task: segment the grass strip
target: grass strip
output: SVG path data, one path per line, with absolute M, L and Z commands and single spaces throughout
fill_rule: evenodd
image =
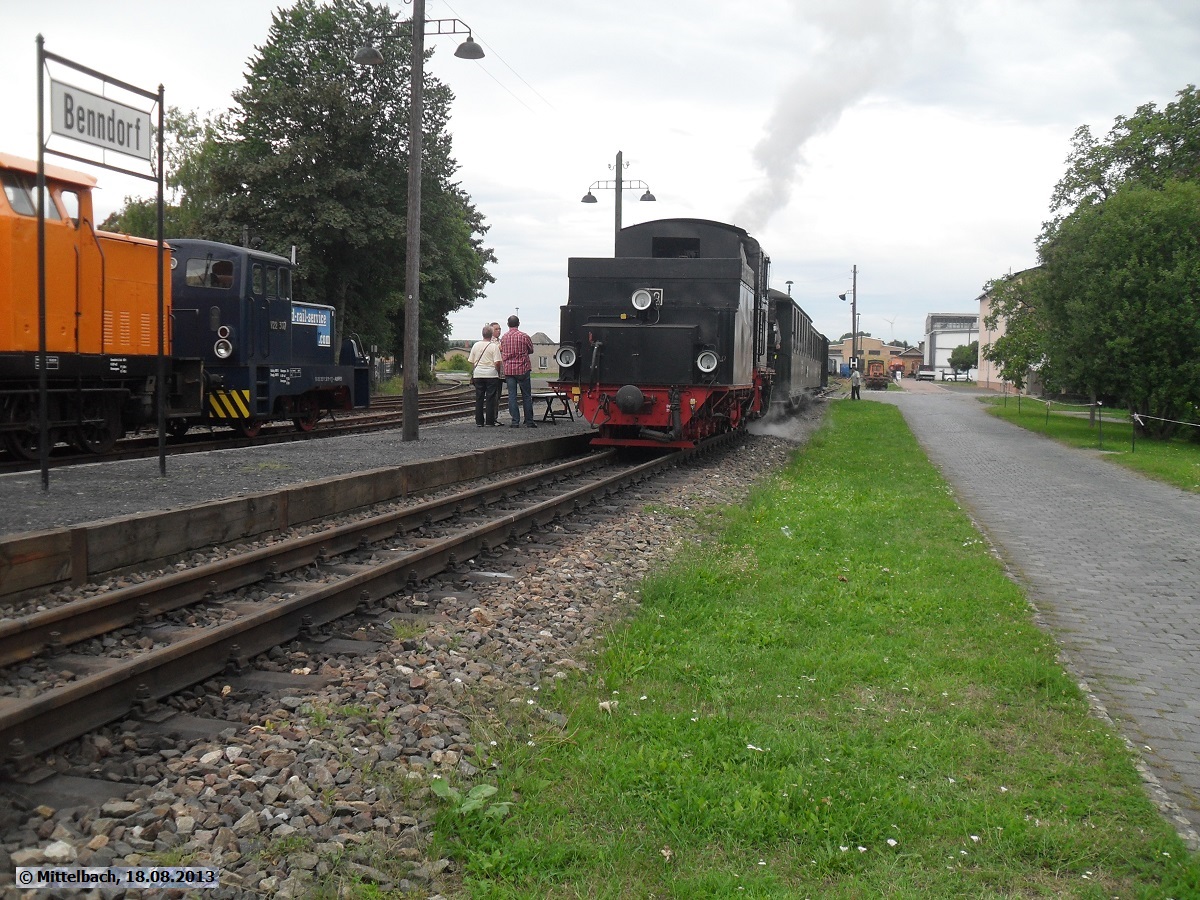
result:
M 1090 714 L 1080 691 L 1057 663 L 1054 643 L 1035 626 L 1023 594 L 1006 576 L 890 404 L 833 403 L 828 422 L 782 472 L 757 489 L 745 506 L 710 514 L 712 538 L 642 584 L 640 609 L 608 637 L 595 673 L 541 692 L 542 714 L 524 704 L 480 741 L 491 757 L 497 793 L 458 785 L 437 820 L 437 848 L 459 860 L 464 892 L 475 898 L 913 897 L 1200 897 L 1200 866 L 1148 800 L 1122 740 Z M 556 708 L 567 724 L 559 730 L 546 721 Z
M 1046 402 L 1035 398 L 988 398 L 986 402 L 991 414 L 1028 430 L 1043 434 L 1061 443 L 1080 449 L 1102 450 L 1106 459 L 1151 478 L 1194 493 L 1200 493 L 1200 443 L 1194 439 L 1192 427 L 1183 429 L 1184 434 L 1166 441 L 1139 436 L 1134 442 L 1133 427 L 1127 412 L 1105 408 L 1094 425 L 1086 409 L 1051 403 L 1048 410 Z

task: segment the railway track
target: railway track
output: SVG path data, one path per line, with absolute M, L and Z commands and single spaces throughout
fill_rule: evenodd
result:
M 381 396 L 372 399 L 372 407 L 326 416 L 313 431 L 298 431 L 290 423 L 265 423 L 254 438 L 242 437 L 232 430 L 196 432 L 178 437 L 168 437 L 167 454 L 200 452 L 238 447 L 325 438 L 354 433 L 361 433 L 400 427 L 403 422 L 403 402 L 399 396 Z M 56 468 L 92 462 L 157 457 L 158 443 L 156 435 L 136 435 L 120 440 L 112 451 L 102 455 L 80 452 L 65 446 L 56 447 L 49 457 L 50 467 Z M 422 396 L 419 405 L 420 422 L 430 424 L 474 414 L 474 393 L 458 387 L 438 390 Z M 9 454 L 0 451 L 0 474 L 36 471 L 40 468 L 39 462 L 15 459 Z
M 157 701 L 252 658 L 356 610 L 379 608 L 390 595 L 470 560 L 710 448 L 706 447 L 635 464 L 618 464 L 613 453 L 596 454 L 413 505 L 386 509 L 298 537 L 286 538 L 212 562 L 58 605 L 44 599 L 39 609 L 14 613 L 0 624 L 0 757 L 15 771 L 28 766 L 33 756 L 132 712 L 153 716 Z

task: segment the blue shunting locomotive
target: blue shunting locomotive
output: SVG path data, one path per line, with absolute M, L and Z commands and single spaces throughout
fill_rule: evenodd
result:
M 284 257 L 245 248 L 203 240 L 172 239 L 173 357 L 197 357 L 203 360 L 204 408 L 200 418 L 170 419 L 170 431 L 179 436 L 192 425 L 224 425 L 252 438 L 266 421 L 291 419 L 299 431 L 310 431 L 324 412 L 365 407 L 369 405 L 369 361 L 356 338 L 347 336 L 336 348 L 335 309 L 330 306 L 292 300 L 292 263 Z

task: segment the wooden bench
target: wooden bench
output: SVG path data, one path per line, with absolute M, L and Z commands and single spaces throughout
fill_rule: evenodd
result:
M 535 404 L 540 401 L 545 401 L 545 410 L 541 420 L 555 423 L 557 419 L 564 418 L 574 422 L 574 417 L 567 397 L 553 392 L 533 392 L 531 398 Z

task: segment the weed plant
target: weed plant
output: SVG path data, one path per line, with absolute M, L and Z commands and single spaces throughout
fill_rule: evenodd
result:
M 1133 426 L 1127 413 L 1119 410 L 1102 409 L 1103 420 L 1092 424 L 1087 410 L 1051 402 L 1048 412 L 1046 402 L 1025 398 L 1018 404 L 1016 398 L 1011 397 L 1006 400 L 991 398 L 987 401 L 990 413 L 1026 429 L 1043 434 L 1061 443 L 1081 449 L 1103 450 L 1107 459 L 1146 476 L 1192 492 L 1200 493 L 1200 443 L 1188 439 L 1189 434 L 1166 440 L 1138 437 L 1134 443 Z
M 438 817 L 435 850 L 457 858 L 466 895 L 477 898 L 1200 897 L 1200 867 L 1149 801 L 1122 740 L 1088 712 L 1086 699 L 1057 662 L 1055 644 L 1034 625 L 1023 593 L 1008 580 L 891 405 L 834 403 L 828 423 L 780 474 L 758 488 L 746 505 L 720 513 L 710 540 L 643 584 L 638 612 L 610 635 L 594 674 L 538 695 L 521 720 L 481 736 L 499 791 L 488 800 L 511 804 L 501 816 L 448 803 Z M 563 730 L 551 729 L 539 707 L 567 716 Z

